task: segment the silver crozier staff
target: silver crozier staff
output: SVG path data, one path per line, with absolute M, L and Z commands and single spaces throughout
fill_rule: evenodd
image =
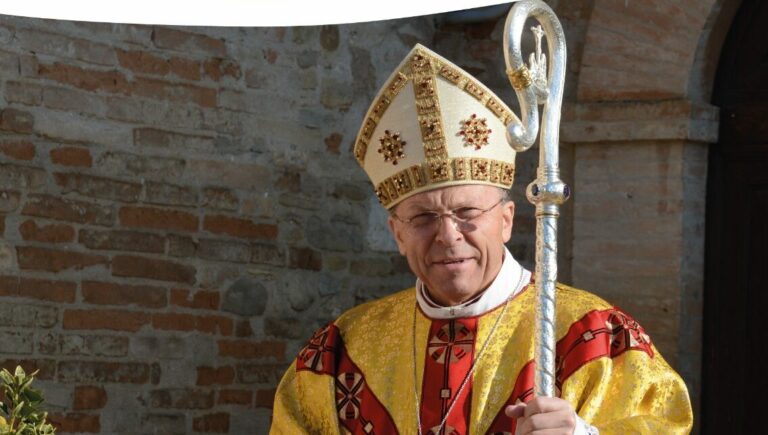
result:
M 514 5 L 506 20 L 504 38 L 504 50 L 508 76 L 519 100 L 523 124 L 511 123 L 507 131 L 507 139 L 516 151 L 524 151 L 531 147 L 535 140 L 539 129 L 538 105 L 543 104 L 543 108 L 537 177 L 527 188 L 527 199 L 536 206 L 536 241 L 535 278 L 537 301 L 535 344 L 535 359 L 536 363 L 534 391 L 537 396 L 555 396 L 555 286 L 557 275 L 557 219 L 559 215 L 559 206 L 570 197 L 570 188 L 559 179 L 559 129 L 566 61 L 566 48 L 564 34 L 558 19 L 550 8 L 541 0 L 521 0 Z M 525 64 L 521 50 L 521 35 L 528 17 L 534 17 L 541 25 L 531 29 L 536 39 L 536 50 L 530 55 L 529 66 Z M 541 48 L 542 36 L 546 37 L 550 64 L 548 69 L 547 58 Z

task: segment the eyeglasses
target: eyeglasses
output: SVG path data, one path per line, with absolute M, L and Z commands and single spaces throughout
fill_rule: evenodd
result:
M 479 218 L 493 209 L 504 201 L 504 197 L 491 206 L 485 209 L 470 207 L 463 207 L 452 210 L 447 213 L 439 213 L 432 211 L 423 212 L 409 218 L 402 218 L 393 213 L 392 216 L 399 221 L 420 232 L 427 232 L 434 231 L 442 221 L 442 217 L 449 217 L 460 231 L 465 231 L 470 229 L 469 224 L 473 221 Z

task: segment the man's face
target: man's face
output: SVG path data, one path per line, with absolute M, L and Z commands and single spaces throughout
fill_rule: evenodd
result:
M 461 185 L 432 190 L 415 195 L 401 202 L 394 211 L 397 217 L 390 217 L 388 222 L 401 254 L 406 256 L 411 269 L 425 284 L 436 301 L 446 305 L 455 305 L 465 301 L 489 286 L 500 270 L 504 253 L 504 243 L 510 240 L 514 213 L 514 202 L 498 202 L 503 198 L 500 188 L 481 185 Z M 466 214 L 466 209 L 489 210 L 468 222 L 458 224 L 446 215 L 427 227 L 417 228 L 398 219 L 407 220 L 425 213 L 434 212 L 441 214 L 453 211 Z

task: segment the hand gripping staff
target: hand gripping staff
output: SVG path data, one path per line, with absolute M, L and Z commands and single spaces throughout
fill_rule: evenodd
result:
M 516 151 L 524 151 L 530 148 L 535 141 L 539 130 L 539 117 L 538 106 L 543 105 L 537 178 L 526 187 L 527 198 L 536 208 L 536 247 L 535 270 L 536 304 L 535 355 L 536 365 L 534 391 L 536 396 L 555 396 L 555 286 L 557 275 L 557 219 L 559 215 L 559 206 L 570 197 L 570 188 L 559 179 L 559 130 L 566 60 L 566 48 L 564 34 L 559 21 L 550 7 L 540 0 L 521 0 L 512 7 L 506 21 L 504 33 L 504 51 L 507 74 L 518 98 L 523 121 L 509 124 L 507 130 L 507 140 Z M 531 28 L 536 40 L 535 53 L 531 53 L 528 65 L 524 61 L 521 49 L 521 37 L 526 21 L 530 16 L 541 24 Z M 541 48 L 542 37 L 546 37 L 549 61 Z

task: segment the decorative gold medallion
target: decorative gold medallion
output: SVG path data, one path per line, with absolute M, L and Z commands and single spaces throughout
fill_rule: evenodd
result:
M 489 143 L 489 136 L 492 131 L 487 125 L 487 122 L 485 118 L 478 118 L 476 114 L 472 114 L 469 119 L 461 121 L 461 129 L 458 134 L 459 136 L 463 136 L 465 146 L 474 146 L 476 151 Z
M 401 159 L 405 157 L 403 150 L 403 148 L 406 144 L 406 142 L 400 139 L 400 134 L 396 133 L 392 134 L 389 130 L 385 130 L 384 135 L 379 139 L 380 145 L 378 152 L 383 155 L 385 161 L 387 162 L 391 161 L 393 165 L 398 165 L 398 159 Z

